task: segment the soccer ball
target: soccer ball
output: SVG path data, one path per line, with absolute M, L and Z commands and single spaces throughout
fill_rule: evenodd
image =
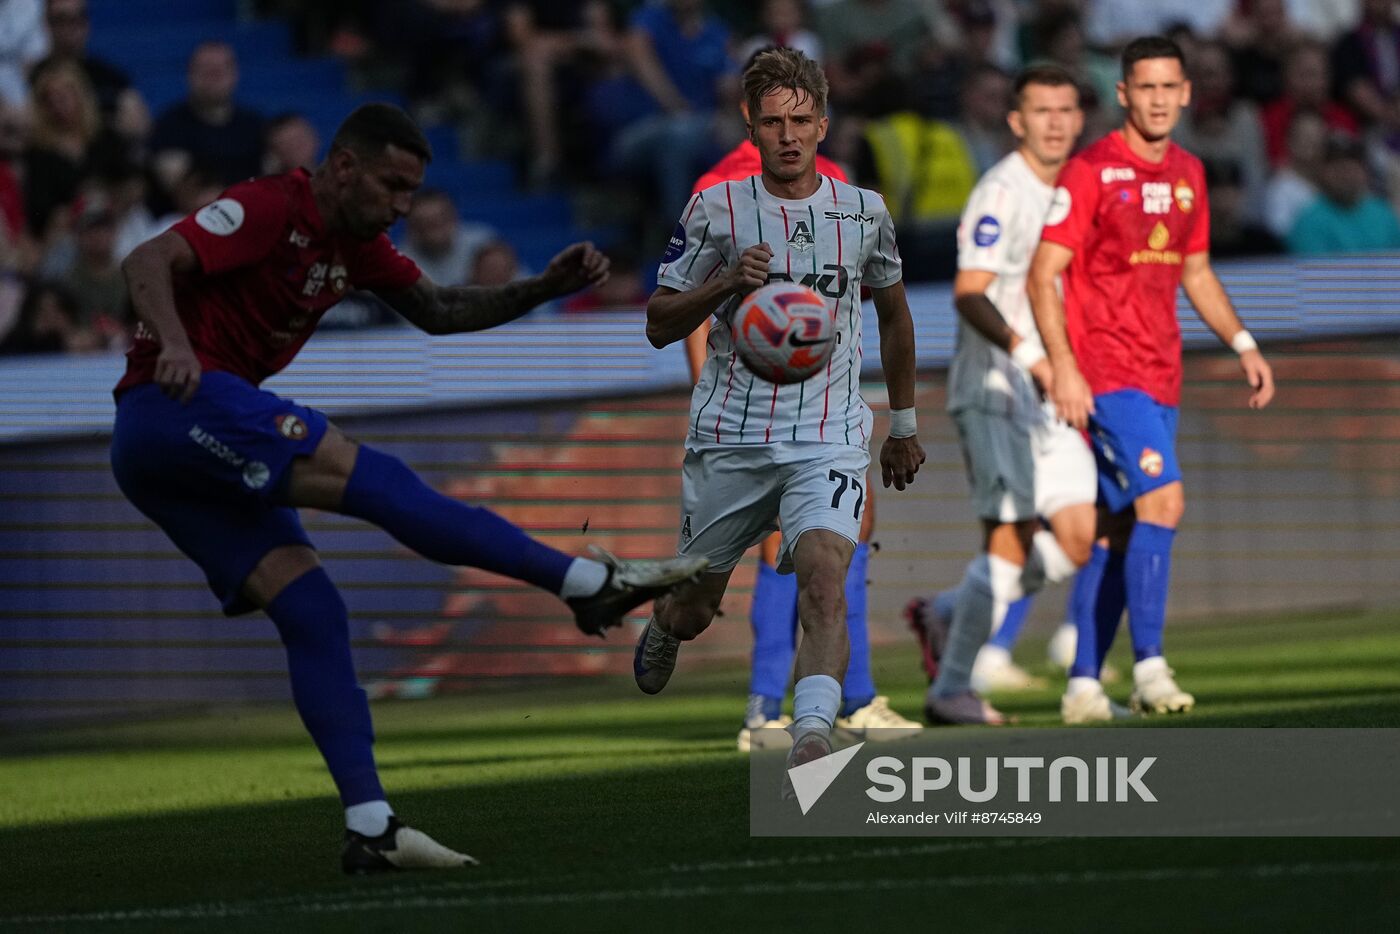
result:
M 778 384 L 791 384 L 807 380 L 826 365 L 833 349 L 833 320 L 825 301 L 811 288 L 789 282 L 776 282 L 758 289 L 742 300 L 733 318 L 733 339 L 740 358 L 748 369 L 760 378 Z

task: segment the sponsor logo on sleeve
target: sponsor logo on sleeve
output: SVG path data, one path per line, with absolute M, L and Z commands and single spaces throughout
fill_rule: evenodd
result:
M 308 430 L 306 423 L 296 415 L 289 413 L 284 413 L 276 418 L 276 425 L 280 434 L 286 438 L 293 440 L 301 440 L 307 436 Z
M 1054 192 L 1044 222 L 1044 226 L 1054 226 L 1063 222 L 1069 216 L 1072 200 L 1069 190 L 1063 186 L 1058 186 Z
M 212 234 L 219 236 L 229 236 L 241 228 L 245 218 L 244 208 L 238 201 L 231 198 L 221 198 L 200 209 L 195 215 L 195 222 L 199 227 Z
M 1160 477 L 1164 469 L 1164 460 L 1162 454 L 1150 448 L 1144 448 L 1141 453 L 1139 461 L 1139 467 L 1144 474 L 1151 478 Z
M 984 215 L 977 221 L 973 234 L 973 241 L 977 247 L 986 248 L 993 245 L 999 240 L 1001 232 L 1001 226 L 998 220 L 990 215 Z
M 686 241 L 685 229 L 683 224 L 678 222 L 669 240 L 661 261 L 663 265 L 675 262 L 683 254 Z

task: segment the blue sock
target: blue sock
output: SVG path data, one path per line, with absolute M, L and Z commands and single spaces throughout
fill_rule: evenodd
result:
M 433 491 L 399 459 L 363 445 L 343 495 L 341 512 L 379 526 L 407 547 L 431 560 L 450 565 L 470 566 L 523 581 L 558 594 L 574 558 L 535 541 L 517 527 L 487 509 L 465 505 Z
M 327 764 L 345 807 L 385 798 L 372 753 L 373 731 L 366 695 L 357 683 L 351 653 L 347 610 L 342 598 L 323 569 L 317 567 L 288 584 L 265 609 L 275 624 L 286 650 L 294 702 L 303 722 Z
M 1100 585 L 1097 592 L 1093 612 L 1096 646 L 1094 677 L 1098 677 L 1115 638 L 1126 603 L 1125 556 L 1123 552 L 1109 551 Z
M 1091 677 L 1098 680 L 1100 670 L 1097 659 L 1097 629 L 1094 616 L 1096 597 L 1102 581 L 1109 554 L 1106 548 L 1094 545 L 1089 561 L 1079 569 L 1071 588 L 1066 610 L 1069 619 L 1075 624 L 1077 632 L 1075 659 L 1069 673 L 1069 677 Z
M 840 716 L 847 716 L 870 703 L 877 693 L 871 668 L 867 615 L 867 581 L 869 546 L 864 542 L 856 544 L 845 583 L 846 619 L 850 648 L 848 667 L 843 680 L 843 701 Z
M 754 638 L 751 672 L 750 694 L 764 696 L 764 715 L 770 720 L 778 718 L 792 671 L 796 642 L 797 612 L 797 575 L 780 575 L 772 566 L 760 561 L 751 604 L 751 622 Z
M 1162 655 L 1163 634 L 1171 564 L 1170 555 L 1176 530 L 1151 523 L 1138 522 L 1130 535 L 1125 561 L 1126 595 L 1129 617 L 1129 628 L 1137 661 Z
M 1013 649 L 1028 617 L 1029 611 L 1033 601 L 1033 594 L 1028 594 L 1009 605 L 1004 619 L 1001 626 L 991 638 L 988 643 L 1002 648 L 1009 652 Z

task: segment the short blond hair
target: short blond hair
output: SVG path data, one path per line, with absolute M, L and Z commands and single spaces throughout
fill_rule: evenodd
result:
M 788 89 L 800 96 L 807 96 L 813 101 L 814 109 L 818 114 L 825 114 L 829 85 L 821 66 L 800 51 L 788 48 L 775 48 L 756 55 L 742 76 L 743 89 L 751 120 L 757 118 L 762 98 L 775 90 Z

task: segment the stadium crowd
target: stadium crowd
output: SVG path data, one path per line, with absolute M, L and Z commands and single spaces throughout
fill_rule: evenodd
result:
M 644 294 L 646 268 L 698 176 L 742 137 L 737 76 L 751 52 L 772 44 L 795 46 L 822 62 L 830 79 L 832 128 L 825 149 L 860 184 L 882 191 L 893 210 L 911 277 L 946 278 L 954 266 L 956 217 L 980 174 L 1012 148 L 1005 118 L 1013 73 L 1028 62 L 1049 60 L 1070 68 L 1084 87 L 1090 141 L 1116 123 L 1116 51 L 1138 33 L 1166 32 L 1185 47 L 1195 93 L 1177 140 L 1205 161 L 1210 189 L 1213 252 L 1219 257 L 1286 251 L 1303 254 L 1400 248 L 1400 21 L 1391 0 L 862 0 L 632 0 L 259 0 L 259 13 L 292 21 L 304 54 L 339 56 L 369 85 L 399 90 L 422 122 L 456 125 L 468 151 L 517 159 L 528 188 L 569 190 L 580 210 L 619 223 L 612 288 L 563 310 L 628 304 Z M 203 43 L 189 57 L 187 100 L 153 115 L 123 71 L 89 53 L 88 0 L 10 0 L 0 5 L 0 353 L 106 350 L 125 346 L 132 323 L 119 264 L 132 248 L 243 177 L 312 165 L 323 143 L 299 114 L 264 114 L 239 104 L 236 52 L 221 42 Z M 451 197 L 425 190 L 399 235 L 400 246 L 440 283 L 496 283 L 524 274 L 521 261 L 496 231 L 460 215 Z M 360 306 L 340 315 L 349 324 L 384 321 L 383 309 Z

